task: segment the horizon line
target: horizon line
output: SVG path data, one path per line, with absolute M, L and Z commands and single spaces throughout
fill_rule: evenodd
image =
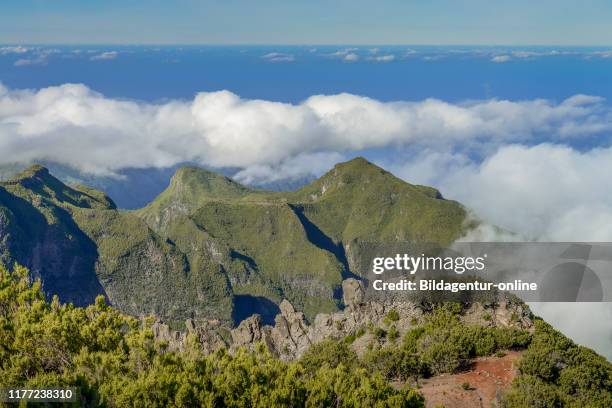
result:
M 203 46 L 212 47 L 344 47 L 348 46 L 359 47 L 380 47 L 382 46 L 393 47 L 501 47 L 575 47 L 579 48 L 586 47 L 612 47 L 612 43 L 608 44 L 563 44 L 559 43 L 555 44 L 535 43 L 514 44 L 506 43 L 475 44 L 465 43 L 355 43 L 225 43 L 203 43 L 187 42 L 182 43 L 130 42 L 123 43 L 117 42 L 82 42 L 84 43 L 72 42 L 8 42 L 0 41 L 0 46 L 130 46 L 134 47 L 147 46 L 172 47 L 172 46 L 193 47 Z

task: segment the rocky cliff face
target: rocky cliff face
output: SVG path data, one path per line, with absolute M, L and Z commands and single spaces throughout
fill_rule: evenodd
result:
M 171 331 L 165 324 L 158 322 L 153 327 L 157 339 L 168 341 L 171 348 L 182 349 L 188 333 L 195 333 L 204 352 L 212 352 L 221 348 L 226 348 L 232 351 L 242 348 L 254 349 L 258 343 L 263 343 L 275 355 L 282 359 L 291 360 L 299 357 L 312 345 L 327 339 L 341 339 L 351 335 L 356 337 L 351 347 L 359 354 L 363 353 L 372 342 L 385 343 L 385 339 L 375 335 L 376 328 L 387 330 L 394 325 L 400 336 L 421 322 L 428 311 L 421 305 L 409 302 L 394 300 L 379 302 L 366 300 L 365 290 L 360 280 L 348 279 L 342 282 L 343 290 L 344 310 L 329 314 L 318 314 L 312 324 L 308 324 L 303 313 L 297 311 L 286 299 L 280 303 L 280 313 L 276 316 L 274 325 L 264 325 L 259 315 L 254 315 L 242 321 L 239 326 L 231 330 L 214 321 L 205 322 L 197 325 L 191 320 L 186 321 L 187 332 Z M 488 326 L 513 327 L 531 330 L 533 326 L 533 317 L 526 305 L 511 296 L 502 293 L 498 295 L 497 300 L 490 304 L 474 303 L 465 308 L 462 314 L 462 320 L 467 324 L 478 324 Z
M 40 166 L 33 166 L 11 179 L 0 183 L 0 262 L 10 267 L 15 263 L 26 266 L 35 278 L 41 279 L 44 291 L 49 295 L 58 295 L 61 302 L 85 306 L 94 302 L 96 296 L 103 295 L 115 306 L 126 313 L 138 316 L 153 315 L 166 320 L 184 321 L 186 317 L 202 318 L 211 316 L 231 322 L 232 312 L 232 299 L 226 278 L 218 264 L 207 258 L 195 265 L 174 245 L 151 230 L 144 221 L 130 213 L 117 210 L 112 200 L 102 193 L 83 186 L 67 186 L 50 174 L 48 170 Z

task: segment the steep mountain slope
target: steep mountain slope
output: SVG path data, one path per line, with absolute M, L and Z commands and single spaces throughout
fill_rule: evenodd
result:
M 118 211 L 112 201 L 102 193 L 83 187 L 69 187 L 50 175 L 46 168 L 33 165 L 18 176 L 0 185 L 0 252 L 3 263 L 10 265 L 16 262 L 29 266 L 36 277 L 41 277 L 46 293 L 59 295 L 61 301 L 83 305 L 92 303 L 98 294 L 104 294 L 114 305 L 131 314 L 154 314 L 172 320 L 182 320 L 188 317 L 206 317 L 210 315 L 230 320 L 232 312 L 232 304 L 226 279 L 218 264 L 208 262 L 191 269 L 185 255 L 150 229 L 143 221 L 131 214 Z
M 362 158 L 357 158 L 348 162 L 336 165 L 332 170 L 313 183 L 287 196 L 304 219 L 316 226 L 335 243 L 338 251 L 345 255 L 347 266 L 357 275 L 364 273 L 364 266 L 358 265 L 361 251 L 369 244 L 403 241 L 424 243 L 449 244 L 461 236 L 470 225 L 466 225 L 466 211 L 459 203 L 444 199 L 438 191 L 430 187 L 409 184 Z
M 273 193 L 251 190 L 221 175 L 195 168 L 184 168 L 177 171 L 168 188 L 155 200 L 145 208 L 135 212 L 157 232 L 171 241 L 188 256 L 193 265 L 210 258 L 219 263 L 228 276 L 238 308 L 235 320 L 240 320 L 254 312 L 260 312 L 269 322 L 278 311 L 277 304 L 284 298 L 288 298 L 312 318 L 317 312 L 337 310 L 340 300 L 339 291 L 344 269 L 333 253 L 312 243 L 300 220 L 290 205 Z
M 222 175 L 195 167 L 184 167 L 177 170 L 170 182 L 169 187 L 160 194 L 157 198 L 138 213 L 151 225 L 158 229 L 163 230 L 174 217 L 187 214 L 204 203 L 211 200 L 228 200 L 240 198 L 252 191 L 245 187 Z
M 87 190 L 81 191 L 66 186 L 50 175 L 46 169 L 39 166 L 33 166 L 14 178 L 0 185 L 0 252 L 3 263 L 11 264 L 17 261 L 30 267 L 34 274 L 44 279 L 45 289 L 50 293 L 58 293 L 63 300 L 81 304 L 91 303 L 97 295 L 104 292 L 94 272 L 97 255 L 96 245 L 79 227 L 72 218 L 69 208 L 79 207 L 98 210 L 114 210 L 114 203 L 104 195 Z
M 249 189 L 224 176 L 194 167 L 181 168 L 174 175 L 167 189 L 145 208 L 132 212 L 120 211 L 106 195 L 90 188 L 65 185 L 40 166 L 32 166 L 11 180 L 0 184 L 0 254 L 2 262 L 10 265 L 16 261 L 27 266 L 42 279 L 47 293 L 60 295 L 61 300 L 83 305 L 91 303 L 97 294 L 103 294 L 118 308 L 133 315 L 154 314 L 168 321 L 217 319 L 238 322 L 254 313 L 261 313 L 265 322 L 271 322 L 279 310 L 280 300 L 287 299 L 310 320 L 319 312 L 333 312 L 342 306 L 342 280 L 360 274 L 357 262 L 363 243 L 405 240 L 423 242 L 449 243 L 461 235 L 464 227 L 465 211 L 457 202 L 444 200 L 435 189 L 408 184 L 361 158 L 338 165 L 323 177 L 298 191 L 280 193 Z
M 305 215 L 328 235 L 337 241 L 348 243 L 354 240 L 389 241 L 403 240 L 424 242 L 451 243 L 462 234 L 465 209 L 456 202 L 443 199 L 440 193 L 433 188 L 408 184 L 362 158 L 357 158 L 348 162 L 336 165 L 332 170 L 316 181 L 296 192 L 286 196 L 289 201 L 301 203 Z
M 450 243 L 463 233 L 465 210 L 458 203 L 446 200 L 433 188 L 409 185 L 361 157 L 337 166 L 320 179 L 298 191 L 281 193 L 251 190 L 224 177 L 196 168 L 181 169 L 173 178 L 168 189 L 149 205 L 136 213 L 156 231 L 176 244 L 186 253 L 196 254 L 198 248 L 207 250 L 210 256 L 216 255 L 228 275 L 234 293 L 241 296 L 258 297 L 265 307 L 265 298 L 277 303 L 284 298 L 288 299 L 311 320 L 317 313 L 334 311 L 340 303 L 340 284 L 343 278 L 354 276 L 361 243 L 404 240 L 421 242 Z M 258 310 L 258 301 L 252 300 L 248 306 L 265 315 L 267 311 Z

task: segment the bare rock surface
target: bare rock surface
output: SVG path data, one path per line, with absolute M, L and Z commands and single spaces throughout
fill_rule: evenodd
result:
M 370 331 L 375 328 L 389 329 L 393 326 L 401 336 L 412 327 L 422 322 L 424 315 L 429 312 L 421 305 L 396 299 L 381 301 L 367 300 L 364 286 L 359 280 L 347 279 L 342 284 L 343 292 L 344 310 L 328 314 L 318 314 L 310 325 L 302 312 L 297 311 L 289 301 L 283 300 L 279 305 L 280 312 L 275 318 L 274 326 L 264 325 L 261 316 L 255 314 L 244 320 L 236 327 L 230 330 L 216 321 L 197 323 L 190 319 L 185 322 L 187 332 L 171 331 L 167 326 L 159 322 L 154 324 L 153 329 L 156 337 L 169 343 L 171 349 L 182 349 L 188 334 L 195 334 L 204 352 L 211 353 L 221 348 L 226 348 L 233 352 L 240 348 L 254 349 L 261 342 L 275 355 L 284 360 L 291 360 L 301 357 L 310 346 L 331 338 L 339 339 L 358 333 L 362 335 L 353 342 L 352 347 L 358 354 L 366 350 L 368 345 L 374 338 Z M 477 324 L 489 326 L 515 327 L 531 330 L 533 326 L 532 315 L 527 306 L 506 294 L 500 294 L 496 304 L 473 303 L 465 309 L 461 319 L 467 324 Z

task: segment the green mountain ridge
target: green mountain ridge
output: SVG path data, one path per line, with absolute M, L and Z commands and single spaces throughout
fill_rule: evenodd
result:
M 132 211 L 118 210 L 111 199 L 104 194 L 83 186 L 67 186 L 39 166 L 33 166 L 11 180 L 0 184 L 0 252 L 2 262 L 8 265 L 18 262 L 30 268 L 35 276 L 41 277 L 47 293 L 57 293 L 62 301 L 70 301 L 80 305 L 91 303 L 97 294 L 104 294 L 113 305 L 132 315 L 153 314 L 169 322 L 178 322 L 187 319 L 218 319 L 224 322 L 236 322 L 256 311 L 272 319 L 282 299 L 287 299 L 311 320 L 317 313 L 334 311 L 342 307 L 341 280 L 359 273 L 357 263 L 362 243 L 401 240 L 449 244 L 465 233 L 466 210 L 458 203 L 444 199 L 434 188 L 408 184 L 362 158 L 337 165 L 318 180 L 294 192 L 270 192 L 248 188 L 224 176 L 194 167 L 181 168 L 174 175 L 167 189 L 143 209 Z

